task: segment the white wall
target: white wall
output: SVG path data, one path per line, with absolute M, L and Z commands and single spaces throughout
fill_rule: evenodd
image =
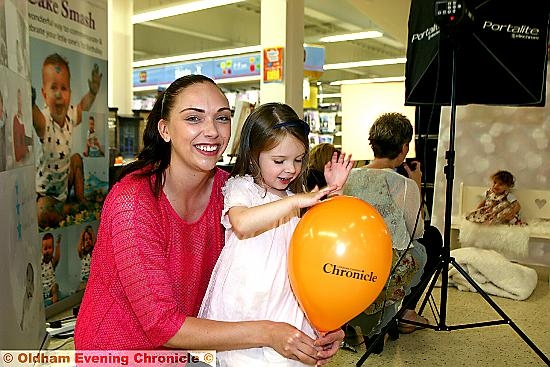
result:
M 491 175 L 501 169 L 507 170 L 514 174 L 517 188 L 550 190 L 550 98 L 546 96 L 546 107 L 502 107 L 478 105 L 457 106 L 455 148 L 456 154 L 455 173 L 452 211 L 453 215 L 458 214 L 458 199 L 460 183 L 489 187 Z M 444 156 L 449 144 L 450 108 L 446 107 L 442 111 L 437 159 L 434 201 L 432 222 L 442 231 L 444 227 L 445 199 L 446 178 L 442 169 L 447 163 Z
M 368 141 L 369 130 L 377 117 L 383 113 L 390 112 L 397 112 L 407 115 L 414 127 L 415 115 L 415 107 L 404 106 L 405 98 L 405 89 L 404 82 L 389 82 L 385 83 L 374 83 L 343 85 L 341 87 L 342 117 L 342 150 L 347 153 L 352 153 L 355 160 L 370 160 L 374 158 L 373 153 Z M 415 151 L 414 142 L 414 138 L 410 146 L 411 153 Z
M 133 85 L 132 81 L 133 39 L 133 29 L 131 21 L 131 17 L 133 13 L 133 1 L 127 0 L 108 0 L 108 22 L 110 31 L 108 33 L 108 85 L 108 107 L 119 107 L 118 114 L 132 114 Z

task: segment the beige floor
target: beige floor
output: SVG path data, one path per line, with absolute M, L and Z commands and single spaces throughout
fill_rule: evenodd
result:
M 420 330 L 411 334 L 403 335 L 396 341 L 389 341 L 380 355 L 371 354 L 364 363 L 364 367 L 420 366 L 547 366 L 513 329 L 510 325 L 500 325 L 449 331 L 437 331 L 429 329 Z M 550 357 L 550 290 L 548 278 L 540 277 L 537 287 L 531 296 L 526 301 L 516 301 L 504 298 L 491 297 L 508 316 L 546 356 Z M 462 292 L 449 287 L 447 307 L 447 326 L 452 326 L 501 319 L 494 309 L 478 293 Z M 361 345 L 357 354 L 341 349 L 331 363 L 329 367 L 355 366 L 366 349 Z M 435 289 L 433 294 L 435 302 L 440 305 L 440 289 Z M 428 310 L 423 314 L 434 322 L 429 310 Z
M 369 356 L 363 365 L 364 367 L 391 366 L 508 366 L 546 366 L 543 362 L 509 325 L 488 326 L 461 330 L 445 331 L 421 330 L 409 335 L 403 335 L 396 341 L 389 341 L 382 354 Z M 547 272 L 539 276 L 539 283 L 530 298 L 524 301 L 515 301 L 507 298 L 491 297 L 497 304 L 543 353 L 550 357 L 550 290 Z M 448 292 L 447 313 L 447 326 L 501 319 L 488 303 L 477 293 L 462 292 L 450 287 Z M 360 346 L 357 354 L 341 349 L 328 367 L 355 366 L 364 351 L 364 346 Z M 61 348 L 68 349 L 74 348 L 72 341 L 51 339 L 47 349 Z M 433 296 L 435 303 L 440 304 L 440 289 L 434 289 Z M 433 321 L 432 317 L 428 310 L 423 314 Z

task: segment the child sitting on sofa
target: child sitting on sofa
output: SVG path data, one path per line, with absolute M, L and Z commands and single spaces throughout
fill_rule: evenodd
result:
M 513 187 L 515 183 L 514 177 L 509 171 L 500 170 L 491 176 L 492 186 L 486 191 L 484 200 L 480 202 L 476 209 L 466 215 L 466 219 L 472 222 L 486 224 L 497 224 L 520 225 L 524 224 L 521 220 L 518 214 L 521 207 L 517 198 L 509 192 Z

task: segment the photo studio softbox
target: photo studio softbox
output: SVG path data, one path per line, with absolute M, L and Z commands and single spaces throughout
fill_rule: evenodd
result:
M 550 0 L 479 0 L 449 1 L 445 3 L 461 3 L 471 16 L 462 25 L 458 21 L 455 29 L 438 25 L 435 10 L 443 2 L 430 0 L 412 0 L 411 4 L 408 27 L 408 41 L 405 88 L 405 105 L 451 105 L 452 65 L 452 50 L 454 50 L 456 66 L 455 85 L 455 100 L 456 105 L 475 104 L 500 105 L 522 105 L 541 106 L 545 105 Z

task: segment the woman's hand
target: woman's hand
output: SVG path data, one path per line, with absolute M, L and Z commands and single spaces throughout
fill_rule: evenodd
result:
M 320 338 L 315 341 L 304 333 L 287 323 L 275 323 L 270 335 L 272 339 L 270 346 L 276 351 L 283 356 L 290 359 L 297 360 L 309 365 L 319 365 L 326 364 L 331 356 L 335 354 L 337 349 L 333 351 L 332 345 L 339 337 L 332 335 L 328 335 Z M 343 340 L 343 336 L 340 340 Z M 326 350 L 323 348 L 329 348 Z
M 349 154 L 334 152 L 331 161 L 327 162 L 324 168 L 324 173 L 325 179 L 328 185 L 332 185 L 336 186 L 336 191 L 340 191 L 343 187 L 355 162 L 351 159 L 353 155 Z
M 408 177 L 415 181 L 420 189 L 421 189 L 422 180 L 422 176 L 421 165 L 419 161 L 413 161 L 414 165 L 414 170 L 412 170 L 408 164 L 404 164 L 403 166 L 407 173 Z
M 341 329 L 337 329 L 337 330 L 329 332 L 321 336 L 315 341 L 314 345 L 321 348 L 322 350 L 318 352 L 317 357 L 318 359 L 317 366 L 321 366 L 327 364 L 330 360 L 337 352 L 345 336 L 345 332 Z

